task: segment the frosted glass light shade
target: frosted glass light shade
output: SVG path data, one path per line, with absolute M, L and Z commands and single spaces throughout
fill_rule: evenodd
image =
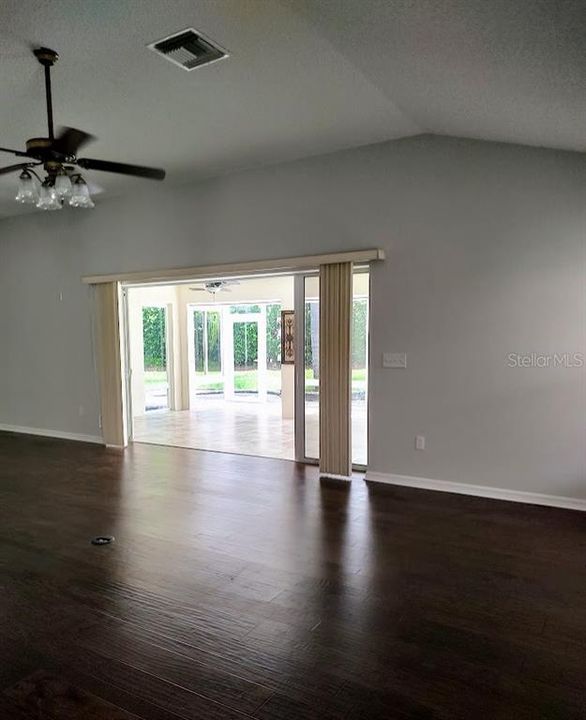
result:
M 62 208 L 62 204 L 54 187 L 49 185 L 43 184 L 40 189 L 39 194 L 39 198 L 36 207 L 43 210 L 59 210 Z
M 29 173 L 25 171 L 20 176 L 18 184 L 18 191 L 15 198 L 17 202 L 24 204 L 36 204 L 39 197 L 37 186 L 33 178 Z
M 54 186 L 58 197 L 63 198 L 67 198 L 71 196 L 72 190 L 72 184 L 70 179 L 68 175 L 65 174 L 56 176 Z
M 68 204 L 73 207 L 87 208 L 91 208 L 95 207 L 87 185 L 83 179 L 80 177 L 73 183 L 72 193 Z

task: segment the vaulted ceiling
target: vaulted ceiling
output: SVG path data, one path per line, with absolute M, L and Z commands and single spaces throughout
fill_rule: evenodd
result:
M 42 70 L 30 50 L 41 44 L 55 49 L 62 55 L 53 74 L 56 123 L 81 128 L 99 137 L 83 154 L 93 157 L 166 167 L 170 183 L 426 132 L 577 150 L 586 150 L 586 5 L 582 0 L 304 0 L 102 0 L 93 3 L 76 0 L 3 0 L 0 10 L 0 146 L 22 148 L 27 138 L 46 134 Z M 199 29 L 230 51 L 229 59 L 187 73 L 149 51 L 146 44 L 187 27 Z M 147 181 L 91 172 L 91 179 L 105 188 L 104 196 L 133 191 Z M 0 217 L 23 209 L 12 200 L 16 176 L 0 177 Z M 2 166 L 15 162 L 11 155 L 0 154 Z

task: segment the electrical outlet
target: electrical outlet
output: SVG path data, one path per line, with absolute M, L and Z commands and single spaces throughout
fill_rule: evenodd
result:
M 425 436 L 421 435 L 416 435 L 415 440 L 415 449 L 418 450 L 425 450 Z
M 384 368 L 407 368 L 407 357 L 406 353 L 402 352 L 384 352 L 382 358 L 382 364 Z

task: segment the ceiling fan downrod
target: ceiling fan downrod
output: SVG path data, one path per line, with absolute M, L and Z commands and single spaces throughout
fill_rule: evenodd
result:
M 38 48 L 33 51 L 40 64 L 44 66 L 45 78 L 45 85 L 47 112 L 48 132 L 49 140 L 54 141 L 53 104 L 52 106 L 51 68 L 60 57 L 57 52 L 47 48 Z

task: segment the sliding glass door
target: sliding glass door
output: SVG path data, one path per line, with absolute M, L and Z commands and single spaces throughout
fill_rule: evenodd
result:
M 358 467 L 367 465 L 368 455 L 368 432 L 367 428 L 369 347 L 369 271 L 355 271 L 353 275 L 352 290 L 351 349 L 351 412 L 352 464 Z
M 297 459 L 301 461 L 317 461 L 319 457 L 319 417 L 320 377 L 319 354 L 320 332 L 319 291 L 319 274 L 308 273 L 296 277 L 296 296 L 297 336 L 302 339 L 296 352 L 296 411 L 298 415 L 296 424 L 297 442 Z M 369 340 L 369 269 L 356 269 L 353 274 L 352 291 L 351 346 L 351 410 L 352 464 L 357 470 L 366 467 L 368 458 L 367 449 L 368 435 L 367 428 Z
M 190 400 L 190 406 L 195 404 L 198 398 L 215 398 L 222 399 L 225 391 L 224 370 L 222 359 L 223 348 L 221 340 L 222 318 L 220 310 L 216 307 L 203 305 L 199 306 L 188 305 L 188 349 Z
M 303 375 L 304 401 L 303 406 L 305 453 L 306 458 L 314 460 L 319 459 L 319 383 L 320 379 L 319 352 L 320 325 L 319 320 L 319 276 L 304 276 L 303 334 L 302 338 L 303 350 Z

